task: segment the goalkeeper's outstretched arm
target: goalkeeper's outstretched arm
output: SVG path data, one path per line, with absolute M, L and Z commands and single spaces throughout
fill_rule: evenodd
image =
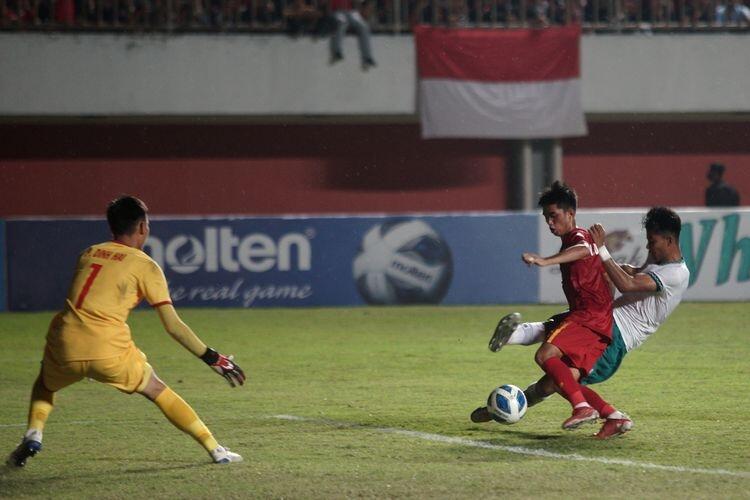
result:
M 181 320 L 173 306 L 169 304 L 165 304 L 157 308 L 158 313 L 164 327 L 171 337 L 196 356 L 200 358 L 215 371 L 226 379 L 232 387 L 244 384 L 245 378 L 243 370 L 233 362 L 232 356 L 224 356 L 202 342 L 189 326 Z

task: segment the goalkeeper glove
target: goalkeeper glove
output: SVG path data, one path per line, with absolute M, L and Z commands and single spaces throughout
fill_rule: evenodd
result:
M 245 380 L 245 375 L 243 371 L 238 365 L 233 362 L 233 356 L 226 356 L 217 352 L 211 348 L 207 348 L 206 352 L 200 358 L 215 371 L 226 379 L 231 386 L 243 385 Z

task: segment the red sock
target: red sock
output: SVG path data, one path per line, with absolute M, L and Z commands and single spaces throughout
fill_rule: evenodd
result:
M 543 363 L 543 369 L 554 381 L 565 397 L 571 404 L 575 408 L 578 404 L 587 402 L 581 391 L 582 388 L 572 375 L 568 366 L 559 358 L 555 357 L 551 357 Z
M 593 390 L 587 386 L 581 386 L 582 393 L 588 403 L 599 413 L 600 417 L 605 418 L 616 411 L 616 409 L 605 401 Z

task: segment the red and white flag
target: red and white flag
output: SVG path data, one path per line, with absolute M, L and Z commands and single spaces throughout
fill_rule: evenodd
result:
M 580 26 L 553 27 L 544 29 L 450 29 L 419 26 L 414 29 L 416 44 L 419 84 L 419 105 L 423 138 L 553 138 L 585 135 L 587 131 L 581 103 L 580 56 Z

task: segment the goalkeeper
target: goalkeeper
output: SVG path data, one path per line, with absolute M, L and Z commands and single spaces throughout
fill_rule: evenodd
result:
M 21 443 L 9 456 L 8 465 L 20 467 L 41 450 L 43 431 L 58 391 L 86 377 L 102 382 L 128 394 L 137 392 L 155 403 L 172 424 L 195 439 L 209 454 L 214 463 L 240 462 L 242 457 L 220 445 L 192 408 L 158 377 L 144 355 L 134 344 L 126 321 L 130 311 L 144 298 L 156 309 L 165 329 L 175 340 L 225 378 L 232 387 L 244 384 L 245 374 L 231 359 L 206 346 L 178 316 L 171 302 L 166 280 L 162 270 L 142 249 L 149 235 L 149 221 L 145 204 L 135 197 L 123 196 L 111 202 L 107 209 L 107 218 L 114 240 L 89 247 L 81 253 L 63 310 L 52 319 L 48 332 L 41 369 L 32 390 L 27 429 Z

